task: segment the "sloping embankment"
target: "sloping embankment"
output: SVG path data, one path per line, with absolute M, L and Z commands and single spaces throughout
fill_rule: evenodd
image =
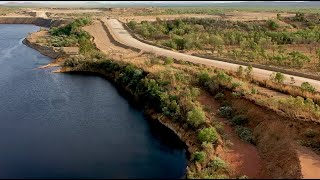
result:
M 23 40 L 23 44 L 24 44 L 38 51 L 42 54 L 51 58 L 55 59 L 63 56 L 64 54 L 64 52 L 62 51 L 58 51 L 53 48 L 54 47 L 50 47 L 43 45 L 42 45 L 33 41 L 30 37 L 28 37 Z
M 66 24 L 70 21 L 68 20 L 62 20 L 50 19 L 35 17 L 0 17 L 0 24 L 33 24 L 38 26 L 47 27 L 55 27 L 59 26 L 63 24 Z

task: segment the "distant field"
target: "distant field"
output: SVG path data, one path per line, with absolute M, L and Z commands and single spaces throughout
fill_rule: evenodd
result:
M 293 13 L 297 12 L 312 13 L 320 13 L 320 7 L 304 7 L 298 6 L 300 7 L 175 7 L 157 8 L 152 11 L 136 12 L 135 15 L 152 15 L 173 14 L 204 14 L 217 15 L 229 12 L 239 11 L 252 12 L 282 12 Z

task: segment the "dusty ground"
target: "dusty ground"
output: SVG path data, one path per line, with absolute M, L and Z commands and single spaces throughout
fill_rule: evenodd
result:
M 251 178 L 266 178 L 262 173 L 263 166 L 262 165 L 262 160 L 258 153 L 257 148 L 251 144 L 243 141 L 237 136 L 233 129 L 230 125 L 225 118 L 221 118 L 217 116 L 218 110 L 220 106 L 208 93 L 203 91 L 199 99 L 200 103 L 205 106 L 209 108 L 209 113 L 213 115 L 215 121 L 218 121 L 223 124 L 224 129 L 223 130 L 231 144 L 230 147 L 222 147 L 218 148 L 217 152 L 218 156 L 225 160 L 231 169 L 232 173 L 234 177 L 245 175 Z

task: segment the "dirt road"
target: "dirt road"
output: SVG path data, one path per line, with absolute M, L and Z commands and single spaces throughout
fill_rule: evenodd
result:
M 111 33 L 117 41 L 126 45 L 140 49 L 146 52 L 150 52 L 155 54 L 191 62 L 196 63 L 212 66 L 226 70 L 236 71 L 240 65 L 230 63 L 213 60 L 197 57 L 169 50 L 164 49 L 154 46 L 143 43 L 132 37 L 124 28 L 120 22 L 116 19 L 110 19 L 104 18 L 103 21 L 108 27 L 108 29 L 112 31 Z M 317 91 L 320 91 L 320 82 L 316 80 L 285 74 L 284 74 L 286 78 L 284 82 L 286 84 L 290 84 L 290 77 L 294 77 L 295 83 L 292 85 L 300 86 L 304 82 L 308 82 L 315 87 Z M 254 68 L 252 73 L 254 77 L 263 80 L 269 78 L 273 71 L 263 70 L 265 69 Z M 245 67 L 247 66 L 242 66 Z

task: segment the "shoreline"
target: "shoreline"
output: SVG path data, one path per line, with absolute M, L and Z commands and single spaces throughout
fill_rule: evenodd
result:
M 61 67 L 58 69 L 51 72 L 56 73 L 75 73 L 95 75 L 101 76 L 113 84 L 116 88 L 118 90 L 125 94 L 126 100 L 136 102 L 140 105 L 144 103 L 140 99 L 133 94 L 130 90 L 126 88 L 121 86 L 120 84 L 116 84 L 116 82 L 104 74 L 99 72 L 91 71 L 84 71 L 72 70 L 59 65 L 58 61 L 60 61 L 67 57 L 65 53 L 58 52 L 51 48 L 32 41 L 27 37 L 23 40 L 23 44 L 31 48 L 36 50 L 40 53 L 53 59 L 49 64 L 39 67 L 39 69 L 47 68 L 52 67 Z M 184 130 L 184 128 L 178 128 L 179 124 L 172 121 L 166 118 L 162 119 L 163 118 L 158 118 L 160 114 L 156 112 L 153 108 L 148 107 L 143 110 L 144 114 L 149 118 L 158 122 L 167 128 L 175 134 L 184 144 L 187 155 L 187 164 L 186 171 L 190 164 L 190 160 L 191 154 L 197 149 L 191 144 L 193 144 L 188 138 L 187 134 L 191 134 Z M 183 179 L 187 179 L 187 170 L 184 175 Z

